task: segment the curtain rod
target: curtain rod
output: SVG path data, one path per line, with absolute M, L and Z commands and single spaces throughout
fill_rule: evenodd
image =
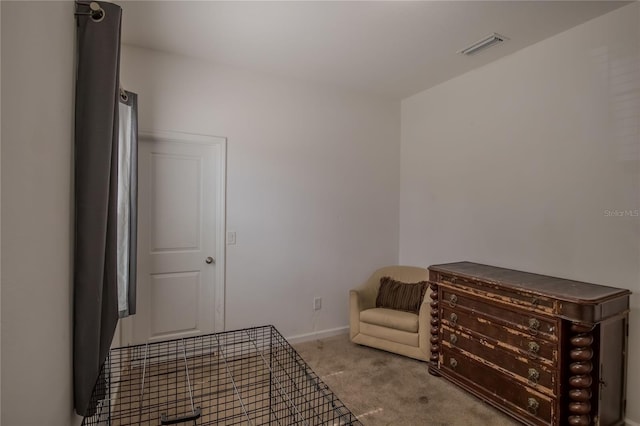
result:
M 74 16 L 90 16 L 94 22 L 100 22 L 105 18 L 106 13 L 99 3 L 94 1 L 90 2 L 84 1 L 76 1 L 76 5 L 89 6 L 90 10 L 89 12 L 75 12 Z

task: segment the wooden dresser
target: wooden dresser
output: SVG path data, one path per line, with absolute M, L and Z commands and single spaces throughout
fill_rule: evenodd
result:
M 467 262 L 430 266 L 431 306 L 431 356 L 429 366 L 430 373 L 445 378 L 525 424 L 532 425 L 624 425 L 625 404 L 629 295 L 628 290 L 557 278 Z

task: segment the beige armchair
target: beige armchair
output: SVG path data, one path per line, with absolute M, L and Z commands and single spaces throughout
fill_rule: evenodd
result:
M 350 338 L 352 342 L 384 350 L 424 361 L 429 360 L 430 350 L 429 340 L 430 334 L 429 322 L 430 316 L 429 295 L 431 290 L 427 289 L 418 314 L 402 311 L 383 308 L 376 308 L 376 300 L 381 278 L 387 276 L 395 280 L 407 283 L 415 283 L 428 280 L 429 276 L 428 270 L 419 267 L 403 266 L 388 266 L 375 271 L 368 281 L 358 288 L 350 291 Z

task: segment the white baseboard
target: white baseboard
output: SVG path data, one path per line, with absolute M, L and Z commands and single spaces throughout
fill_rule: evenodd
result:
M 629 418 L 625 419 L 625 425 L 628 426 L 640 426 L 640 423 L 635 422 L 630 420 L 628 419 Z
M 292 344 L 300 343 L 308 341 L 321 339 L 330 337 L 342 334 L 346 334 L 349 330 L 349 326 L 345 326 L 336 328 L 323 330 L 309 333 L 286 337 L 287 341 Z

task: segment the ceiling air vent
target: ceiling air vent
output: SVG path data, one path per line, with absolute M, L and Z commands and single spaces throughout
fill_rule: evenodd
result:
M 497 33 L 494 33 L 490 35 L 457 52 L 464 55 L 472 55 L 480 51 L 490 47 L 498 44 L 508 39 L 507 38 Z

